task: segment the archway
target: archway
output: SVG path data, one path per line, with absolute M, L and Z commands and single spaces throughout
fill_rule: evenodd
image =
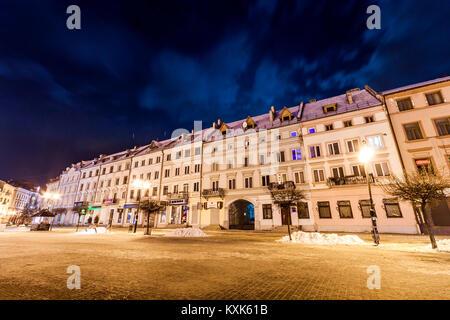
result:
M 248 230 L 250 229 L 254 229 L 255 219 L 254 209 L 254 205 L 250 202 L 246 200 L 241 199 L 233 202 L 229 207 L 229 229 L 244 229 Z

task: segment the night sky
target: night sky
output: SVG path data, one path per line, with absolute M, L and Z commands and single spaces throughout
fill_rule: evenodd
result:
M 292 106 L 312 98 L 318 99 L 343 93 L 347 90 L 367 84 L 380 91 L 416 82 L 432 79 L 450 73 L 450 1 L 330 1 L 171 1 L 37 1 L 1 0 L 0 5 L 0 179 L 16 178 L 43 184 L 73 162 L 95 158 L 101 153 L 111 153 L 149 143 L 154 139 L 166 139 L 177 128 L 192 129 L 194 120 L 203 120 L 206 127 L 219 118 L 227 122 L 267 112 L 270 106 Z M 75 3 L 81 7 L 81 30 L 68 30 L 66 26 L 66 7 Z M 367 30 L 366 25 L 366 9 L 372 3 L 381 7 L 381 30 Z

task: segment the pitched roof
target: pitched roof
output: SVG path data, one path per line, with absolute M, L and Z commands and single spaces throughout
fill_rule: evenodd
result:
M 390 89 L 382 92 L 383 95 L 391 94 L 394 93 L 413 89 L 421 87 L 438 83 L 448 81 L 450 81 L 450 76 L 445 76 L 447 77 L 442 77 L 427 81 L 417 83 L 404 86 L 393 89 Z

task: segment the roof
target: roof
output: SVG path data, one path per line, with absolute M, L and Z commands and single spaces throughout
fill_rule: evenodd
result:
M 347 92 L 352 96 L 353 102 L 351 105 L 347 99 L 347 93 L 313 102 L 305 103 L 301 103 L 298 105 L 286 109 L 294 116 L 290 121 L 281 121 L 280 116 L 284 108 L 275 111 L 275 119 L 271 122 L 269 112 L 261 115 L 251 117 L 256 124 L 256 129 L 271 129 L 284 126 L 336 115 L 381 105 L 383 103 L 365 89 L 360 90 L 358 89 Z M 247 120 L 247 118 L 235 121 L 226 124 L 232 132 L 226 136 L 229 137 L 236 136 L 244 133 L 244 129 L 241 124 Z M 216 137 L 220 139 L 222 135 L 219 131 L 211 127 L 204 130 L 206 137 L 203 141 L 214 141 Z M 323 107 L 332 104 L 337 104 L 336 111 L 324 113 Z
M 442 82 L 449 81 L 450 81 L 450 76 L 445 76 L 447 77 L 442 77 L 427 81 L 417 83 L 393 89 L 390 89 L 382 92 L 383 95 L 385 95 L 399 92 L 413 89 L 430 85 Z

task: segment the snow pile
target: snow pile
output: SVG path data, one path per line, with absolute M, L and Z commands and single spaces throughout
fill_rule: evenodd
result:
M 181 229 L 176 229 L 170 233 L 165 236 L 174 237 L 205 237 L 208 235 L 198 228 L 179 228 Z
M 450 252 L 450 239 L 444 239 L 442 240 L 437 240 L 437 244 L 438 248 L 439 251 Z
M 86 228 L 86 229 L 76 233 L 77 234 L 83 234 L 81 235 L 90 234 L 97 234 L 112 233 L 112 232 L 108 230 L 104 227 L 97 227 L 96 229 L 94 228 Z
M 316 232 L 305 232 L 299 231 L 291 234 L 293 241 L 289 240 L 289 236 L 285 236 L 281 239 L 276 241 L 283 242 L 287 242 L 307 244 L 316 244 L 325 245 L 332 244 L 330 245 L 339 244 L 349 245 L 362 244 L 367 244 L 356 235 L 348 235 L 340 236 L 336 234 L 323 234 Z

